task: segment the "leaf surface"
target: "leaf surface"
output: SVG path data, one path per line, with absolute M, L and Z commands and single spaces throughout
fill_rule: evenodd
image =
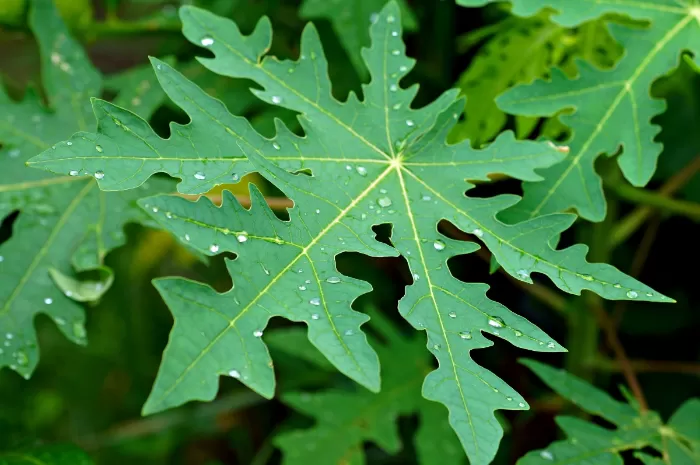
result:
M 175 316 L 175 324 L 154 388 L 143 410 L 150 414 L 194 399 L 211 400 L 216 394 L 219 376 L 229 374 L 268 398 L 274 394 L 273 366 L 261 337 L 270 318 L 276 316 L 307 324 L 310 340 L 339 370 L 373 391 L 380 387 L 378 360 L 359 327 L 368 319 L 350 308 L 353 300 L 370 289 L 365 282 L 340 275 L 334 257 L 343 252 L 357 252 L 372 256 L 404 256 L 415 280 L 400 303 L 400 312 L 416 329 L 427 332 L 428 348 L 441 366 L 426 377 L 423 396 L 447 405 L 451 424 L 473 463 L 486 463 L 492 459 L 503 431 L 492 413 L 498 409 L 526 409 L 526 402 L 511 387 L 472 360 L 468 352 L 494 344 L 483 332 L 526 349 L 552 352 L 564 350 L 538 328 L 487 297 L 488 285 L 456 281 L 447 266 L 448 258 L 477 250 L 476 243 L 453 240 L 438 232 L 437 223 L 446 219 L 487 246 L 510 275 L 529 283 L 533 272 L 545 274 L 561 289 L 578 295 L 584 288 L 611 299 L 670 300 L 608 265 L 587 263 L 584 245 L 554 251 L 548 241 L 572 225 L 573 215 L 553 214 L 510 226 L 496 220 L 496 214 L 519 200 L 510 194 L 486 199 L 464 196 L 473 185 L 465 180 L 488 180 L 489 173 L 504 173 L 523 180 L 538 180 L 535 170 L 561 160 L 561 152 L 542 142 L 516 141 L 512 133 L 505 133 L 483 150 L 472 149 L 468 141 L 451 146 L 445 142 L 465 103 L 451 90 L 424 108 L 410 108 L 418 88 L 403 89 L 400 82 L 414 64 L 404 53 L 398 5 L 389 2 L 370 29 L 372 46 L 362 52 L 373 79 L 363 89 L 363 100 L 352 94 L 345 103 L 333 99 L 324 55 L 314 26 L 307 27 L 302 35 L 301 56 L 295 61 L 264 57 L 273 35 L 269 21 L 263 18 L 250 36 L 243 36 L 231 21 L 189 6 L 180 10 L 187 38 L 209 49 L 216 58 L 200 60 L 212 71 L 232 77 L 251 79 L 263 89 L 252 91 L 262 100 L 297 111 L 305 136 L 294 135 L 280 122 L 274 139 L 263 139 L 243 118 L 232 116 L 219 104 L 161 61 L 153 61 L 163 89 L 187 111 L 192 121 L 187 126 L 172 125 L 172 137 L 162 140 L 138 117 L 105 102 L 94 101 L 99 124 L 97 133 L 80 133 L 64 144 L 33 159 L 33 165 L 60 172 L 77 166 L 103 169 L 102 189 L 123 189 L 137 186 L 158 170 L 180 178 L 181 192 L 198 193 L 256 170 L 295 202 L 287 221 L 279 220 L 266 206 L 257 188 L 251 188 L 252 208 L 246 211 L 226 192 L 220 208 L 204 198 L 195 203 L 168 195 L 143 200 L 144 208 L 163 226 L 192 247 L 208 255 L 230 252 L 237 256 L 227 264 L 235 285 L 222 295 L 207 286 L 182 279 L 160 279 L 156 285 Z M 393 248 L 377 241 L 372 226 L 391 223 Z
M 48 314 L 69 339 L 80 344 L 86 343 L 83 307 L 72 299 L 85 300 L 65 287 L 62 292 L 51 277 L 51 269 L 62 275 L 72 277 L 78 272 L 96 270 L 107 279 L 92 282 L 93 299 L 105 292 L 112 273 L 102 265 L 107 251 L 124 244 L 123 224 L 133 221 L 148 221 L 148 217 L 136 206 L 136 198 L 162 191 L 169 183 L 154 179 L 149 188 L 107 195 L 100 191 L 92 176 L 98 175 L 96 171 L 67 173 L 61 176 L 27 168 L 24 163 L 32 156 L 46 149 L 52 150 L 51 144 L 80 129 L 87 129 L 91 124 L 92 117 L 89 97 L 101 93 L 101 77 L 88 60 L 83 50 L 68 34 L 50 0 L 34 0 L 30 12 L 30 24 L 39 41 L 44 87 L 51 108 L 44 107 L 35 92 L 29 92 L 22 102 L 13 102 L 0 87 L 0 164 L 3 174 L 0 184 L 0 218 L 4 218 L 19 210 L 11 238 L 0 245 L 0 367 L 7 366 L 28 378 L 38 362 L 39 354 L 33 322 L 38 313 Z M 151 73 L 144 81 L 156 85 Z

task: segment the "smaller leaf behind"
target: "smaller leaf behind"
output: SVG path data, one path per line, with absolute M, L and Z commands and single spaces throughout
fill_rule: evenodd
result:
M 599 465 L 622 464 L 621 451 L 636 451 L 635 455 L 649 465 L 659 465 L 662 461 L 639 450 L 650 447 L 667 459 L 662 462 L 668 464 L 697 463 L 700 452 L 700 399 L 692 399 L 683 404 L 673 416 L 667 425 L 663 425 L 658 414 L 652 411 L 643 413 L 638 411 L 631 405 L 614 400 L 607 394 L 566 371 L 554 368 L 533 360 L 523 360 L 523 364 L 530 368 L 543 382 L 565 398 L 573 402 L 587 412 L 610 421 L 618 429 L 608 429 L 579 418 L 561 416 L 555 419 L 567 436 L 566 440 L 554 442 L 545 449 L 528 453 L 518 461 L 518 465 L 549 465 L 563 463 L 574 465 Z

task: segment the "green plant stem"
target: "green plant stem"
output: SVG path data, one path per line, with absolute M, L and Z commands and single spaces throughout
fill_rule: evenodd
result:
M 632 234 L 654 213 L 655 209 L 648 206 L 640 206 L 620 221 L 613 229 L 611 235 L 611 246 L 615 248 L 625 241 Z M 658 191 L 657 195 L 668 197 L 672 196 L 689 182 L 700 170 L 700 156 L 697 156 L 687 165 L 666 182 Z
M 633 368 L 635 372 L 658 373 L 679 373 L 700 376 L 700 364 L 688 362 L 670 361 L 644 360 L 629 360 L 629 365 Z M 598 370 L 609 372 L 621 372 L 623 368 L 618 361 L 606 358 L 599 358 L 590 362 L 591 366 Z
M 612 187 L 612 191 L 621 198 L 637 204 L 647 205 L 664 211 L 673 214 L 687 217 L 694 221 L 700 221 L 700 204 L 689 201 L 674 199 L 664 195 L 655 192 L 637 188 L 624 184 L 620 184 Z
M 150 33 L 180 33 L 182 26 L 180 20 L 176 18 L 171 20 L 157 19 L 149 19 L 130 21 L 125 21 L 118 19 L 110 19 L 100 22 L 94 22 L 85 27 L 82 32 L 85 36 L 92 37 L 116 36 L 137 34 Z

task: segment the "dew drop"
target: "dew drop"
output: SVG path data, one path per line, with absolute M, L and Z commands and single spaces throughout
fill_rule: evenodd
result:
M 415 124 L 413 120 L 408 119 L 407 121 L 406 119 L 406 125 L 410 127 L 413 127 Z
M 392 84 L 389 89 L 392 92 L 396 92 L 398 90 L 398 86 L 396 84 Z
M 408 69 L 408 67 L 404 65 L 400 66 L 399 70 L 402 72 L 406 72 Z
M 337 277 L 333 276 L 335 277 L 330 277 L 326 280 L 327 282 L 333 284 L 342 282 L 340 281 L 342 280 L 338 277 Z
M 0 262 L 3 262 L 4 261 L 4 257 L 2 256 L 0 256 Z
M 512 397 L 508 396 L 506 398 L 507 401 L 512 401 L 513 399 Z
M 22 351 L 18 351 L 15 355 L 18 365 L 23 366 L 27 366 L 29 362 L 29 360 L 26 354 Z
M 612 286 L 615 288 L 620 289 L 622 286 L 620 284 L 616 283 Z
M 239 243 L 243 243 L 247 241 L 248 239 L 248 233 L 245 231 L 243 231 L 238 234 L 237 234 L 236 238 Z
M 488 323 L 491 326 L 497 328 L 501 328 L 505 326 L 505 323 L 503 319 L 499 317 L 493 316 L 489 318 Z
M 395 21 L 395 17 L 393 15 L 389 15 L 387 18 L 387 23 L 394 23 Z
M 233 370 L 229 371 L 228 375 L 233 378 L 238 379 L 241 377 L 240 373 L 236 370 Z
M 356 170 L 359 175 L 363 176 L 363 177 L 367 175 L 367 170 L 366 168 L 362 166 L 358 166 L 357 168 L 356 166 Z
M 69 170 L 69 175 L 72 176 L 77 176 L 79 175 L 79 171 L 75 170 L 71 170 L 70 172 Z
M 423 201 L 431 201 L 432 199 L 432 197 L 428 195 L 423 195 L 422 198 Z
M 377 204 L 382 207 L 388 207 L 392 205 L 392 200 L 388 197 L 384 196 L 386 197 L 382 197 L 377 200 Z
M 315 212 L 316 214 L 320 214 L 320 209 L 316 209 Z
M 103 148 L 99 145 L 96 145 L 95 147 L 97 152 L 101 153 L 103 152 Z
M 232 175 L 232 180 L 233 182 L 237 182 L 241 179 L 240 178 L 239 174 L 235 173 L 233 174 Z
M 626 293 L 626 294 L 628 298 L 633 299 L 638 297 L 638 293 L 635 291 L 631 290 Z
M 517 330 L 515 330 L 514 333 L 516 337 L 522 337 L 523 333 Z
M 530 275 L 528 271 L 524 269 L 521 269 L 517 271 L 518 278 L 519 277 L 523 279 L 527 279 L 531 276 Z
M 589 282 L 594 280 L 594 278 L 592 276 L 588 275 L 581 275 L 581 276 L 584 280 L 589 281 Z
M 399 110 L 401 108 L 401 104 L 399 103 L 397 103 L 392 106 L 393 111 L 394 110 Z
M 471 232 L 476 236 L 481 238 L 482 236 L 483 238 L 484 232 L 482 230 L 477 228 L 478 229 L 475 229 Z
M 280 104 L 282 102 L 282 98 L 278 96 L 272 96 L 271 101 L 275 104 Z
M 309 302 L 310 304 L 315 306 L 319 306 L 321 302 L 320 303 L 320 298 L 316 297 L 314 298 L 312 298 Z
M 82 322 L 80 322 L 76 321 L 73 325 L 73 333 L 77 339 L 84 339 L 86 336 L 86 331 L 84 326 Z
M 104 172 L 100 170 L 99 170 L 94 173 L 94 177 L 99 180 L 103 179 L 105 176 Z
M 354 330 L 349 329 L 347 330 L 346 330 L 344 334 L 347 336 L 350 336 L 354 334 L 353 331 Z
M 552 453 L 547 450 L 542 450 L 540 453 L 540 455 L 543 459 L 551 461 L 552 460 L 554 460 L 554 457 Z
M 318 320 L 320 318 L 319 314 L 315 313 L 311 315 L 312 320 Z
M 219 245 L 215 244 L 212 244 L 209 248 L 209 250 L 213 253 L 217 253 L 219 250 Z
M 470 331 L 463 331 L 459 333 L 460 337 L 460 338 L 468 340 L 472 339 L 472 335 Z
M 418 281 L 420 278 L 420 276 L 416 273 L 413 274 L 413 279 L 414 281 Z
M 281 148 L 281 147 L 277 142 L 273 142 L 273 144 L 272 145 L 275 150 L 280 150 Z
M 399 50 L 394 50 L 390 53 L 392 53 L 392 55 L 397 56 L 401 53 L 400 52 Z
M 5 337 L 8 339 L 13 339 L 14 337 L 15 336 L 11 333 L 6 333 Z
M 302 285 L 298 286 L 298 289 L 301 291 L 305 291 L 307 289 L 306 286 Z
M 200 180 L 204 180 L 206 179 L 206 175 L 203 173 L 199 171 L 194 174 L 195 179 Z
M 446 246 L 445 243 L 439 240 L 436 240 L 433 245 L 436 250 L 440 251 L 444 250 Z
M 202 46 L 209 47 L 214 44 L 214 40 L 213 38 L 209 36 L 206 36 L 202 38 L 200 42 Z
M 456 312 L 452 311 L 454 312 L 449 312 L 449 314 L 448 314 L 450 318 L 456 318 L 457 316 Z
M 556 347 L 555 343 L 553 342 L 549 342 L 547 345 L 548 348 L 552 349 Z
M 392 31 L 391 35 L 394 37 L 397 37 L 399 35 L 398 31 Z
M 254 337 L 261 338 L 263 334 L 263 331 L 261 330 L 257 330 L 253 332 Z
M 71 146 L 74 144 L 70 141 L 67 141 L 66 144 L 67 146 Z
M 379 16 L 378 13 L 372 13 L 369 19 L 371 24 L 375 24 L 377 21 Z
M 152 211 L 153 213 L 157 213 L 159 210 L 159 208 L 155 206 L 153 208 L 152 206 Z
M 185 234 L 184 239 L 185 237 L 185 240 L 189 242 L 191 239 L 190 235 L 189 234 Z
M 519 407 L 523 408 L 525 407 L 525 403 L 521 402 L 517 405 L 519 405 Z
M 47 305 L 51 305 L 53 303 L 53 299 L 49 297 L 48 297 L 44 299 L 44 303 Z

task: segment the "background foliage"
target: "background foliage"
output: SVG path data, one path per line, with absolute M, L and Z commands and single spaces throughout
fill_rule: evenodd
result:
M 269 402 L 237 382 L 240 372 L 221 379 L 218 395 L 211 403 L 193 403 L 143 418 L 139 415 L 153 384 L 173 320 L 150 279 L 183 275 L 224 292 L 232 286 L 223 257 L 175 239 L 147 217 L 133 199 L 175 190 L 169 179 L 157 177 L 138 190 L 103 194 L 89 177 L 58 177 L 23 166 L 28 159 L 79 130 L 94 130 L 89 97 L 103 97 L 148 119 L 158 136 L 168 136 L 170 121 L 186 123 L 189 118 L 161 92 L 147 56 L 159 56 L 266 136 L 274 135 L 273 117 L 281 118 L 293 131 L 300 129 L 292 111 L 258 100 L 248 89 L 252 82 L 216 76 L 192 59 L 205 53 L 182 37 L 176 3 L 145 0 L 56 1 L 67 27 L 65 31 L 48 2 L 14 0 L 0 3 L 0 61 L 6 95 L 0 98 L 0 213 L 4 219 L 0 231 L 2 332 L 27 334 L 34 323 L 39 340 L 4 338 L 0 360 L 24 375 L 36 368 L 30 382 L 4 368 L 0 377 L 0 463 L 199 463 L 203 464 L 328 463 L 466 463 L 461 445 L 447 422 L 444 407 L 420 397 L 422 379 L 435 368 L 422 337 L 400 318 L 396 304 L 413 278 L 405 260 L 344 253 L 338 259 L 342 274 L 369 281 L 375 290 L 357 300 L 354 309 L 372 317 L 364 329 L 382 364 L 382 391 L 376 395 L 344 377 L 313 349 L 301 328 L 274 318 L 264 337 L 275 363 L 277 396 Z M 561 244 L 588 243 L 591 261 L 608 262 L 679 302 L 674 305 L 633 301 L 607 303 L 586 292 L 581 299 L 561 293 L 547 280 L 528 285 L 504 273 L 486 250 L 451 258 L 448 265 L 458 279 L 492 285 L 489 296 L 535 324 L 570 351 L 538 355 L 538 361 L 516 362 L 525 352 L 494 339 L 494 347 L 470 355 L 520 393 L 532 409 L 496 413 L 505 435 L 494 463 L 568 463 L 630 461 L 700 464 L 700 413 L 696 397 L 700 389 L 697 298 L 693 273 L 681 273 L 679 263 L 696 255 L 700 194 L 697 132 L 700 83 L 694 61 L 678 57 L 693 44 L 664 48 L 666 68 L 657 66 L 634 91 L 642 102 L 651 86 L 655 116 L 647 138 L 661 154 L 652 180 L 644 189 L 632 187 L 655 170 L 632 174 L 605 157 L 594 164 L 603 181 L 608 214 L 601 223 L 578 222 L 560 238 Z M 517 84 L 552 78 L 553 85 L 585 85 L 584 74 L 597 83 L 625 73 L 624 60 L 635 60 L 636 49 L 657 47 L 675 26 L 663 17 L 623 8 L 606 10 L 630 16 L 553 16 L 533 6 L 546 4 L 563 9 L 566 2 L 512 2 L 525 17 L 511 15 L 507 4 L 497 2 L 474 10 L 448 2 L 412 1 L 401 2 L 408 53 L 418 63 L 401 84 L 421 83 L 416 103 L 427 104 L 455 85 L 466 95 L 466 113 L 449 135 L 454 142 L 469 138 L 474 148 L 493 141 L 500 131 L 511 128 L 520 139 L 544 137 L 569 144 L 568 155 L 578 157 L 585 118 L 597 118 L 597 107 L 611 102 L 607 96 L 533 109 L 507 103 L 510 99 L 550 92 L 544 80 L 512 91 L 496 101 L 496 97 Z M 357 48 L 369 45 L 369 26 L 377 21 L 384 0 L 362 0 L 330 8 L 331 2 L 271 0 L 200 1 L 195 4 L 233 20 L 248 35 L 263 14 L 269 16 L 275 32 L 270 54 L 295 60 L 302 28 L 308 19 L 315 21 L 328 61 L 334 97 L 342 101 L 368 77 Z M 280 216 L 288 202 L 277 188 L 252 173 L 243 180 L 254 182 Z M 473 197 L 522 192 L 518 181 L 507 179 L 474 188 Z M 620 115 L 620 122 L 605 127 L 620 144 L 630 115 Z M 28 273 L 14 282 L 12 273 L 55 264 L 54 276 Z M 506 222 L 526 218 L 528 203 L 502 215 Z M 245 181 L 229 186 L 243 203 L 250 202 Z M 450 224 L 441 224 L 440 232 L 456 239 L 466 238 Z M 588 219 L 603 220 L 599 206 L 578 212 Z M 69 225 L 61 238 L 49 235 L 56 222 Z M 618 150 L 615 144 L 590 151 L 591 167 L 599 152 Z M 31 134 L 36 145 L 24 145 L 18 131 Z M 550 117 L 573 106 L 579 110 L 572 116 Z M 377 238 L 386 242 L 391 231 L 376 227 Z M 62 292 L 88 302 L 84 305 L 62 297 Z M 575 378 L 540 363 L 566 368 Z M 6 186 L 30 183 L 20 193 Z M 220 201 L 220 186 L 207 195 Z M 14 292 L 19 281 L 27 295 Z M 76 78 L 60 81 L 68 71 Z

